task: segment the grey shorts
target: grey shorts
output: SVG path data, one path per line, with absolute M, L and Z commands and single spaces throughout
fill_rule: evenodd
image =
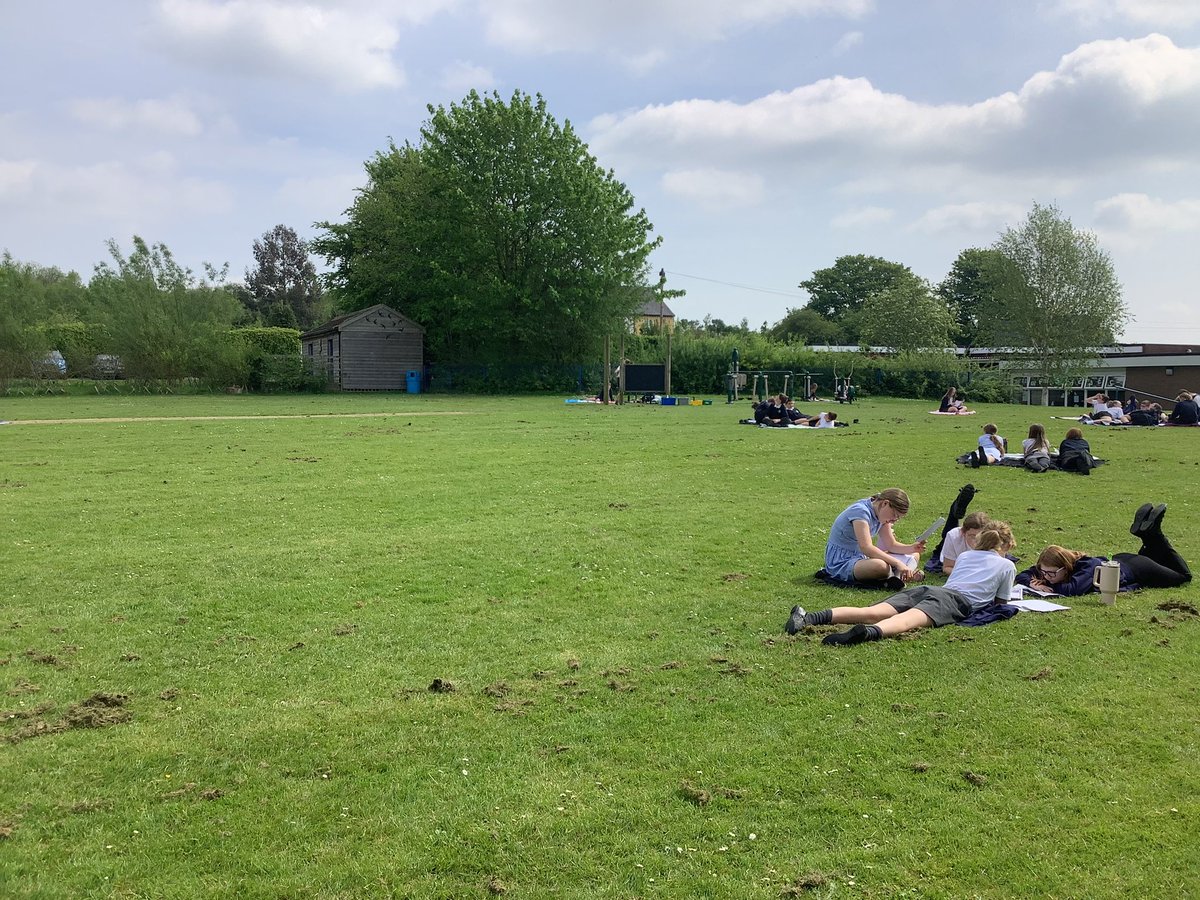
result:
M 879 602 L 891 605 L 899 612 L 918 609 L 926 614 L 936 627 L 956 623 L 972 614 L 974 608 L 967 598 L 955 591 L 942 586 L 922 584 L 910 587 Z

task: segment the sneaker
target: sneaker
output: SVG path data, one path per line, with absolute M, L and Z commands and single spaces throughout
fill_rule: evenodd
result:
M 805 623 L 804 619 L 806 612 L 803 607 L 797 605 L 792 608 L 789 619 L 785 625 L 785 632 L 790 635 L 795 635 L 804 627 Z

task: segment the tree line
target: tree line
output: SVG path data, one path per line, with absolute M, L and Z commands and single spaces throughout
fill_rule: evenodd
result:
M 681 295 L 649 277 L 648 258 L 662 241 L 626 186 L 596 160 L 568 122 L 556 122 L 542 97 L 515 92 L 510 99 L 472 92 L 457 105 L 430 107 L 416 144 L 390 144 L 365 163 L 366 180 L 339 222 L 317 222 L 318 236 L 307 243 L 281 224 L 253 244 L 254 265 L 241 283 L 229 283 L 227 270 L 206 265 L 200 277 L 178 263 L 167 247 L 135 238 L 128 256 L 113 242 L 87 284 L 76 274 L 0 258 L 0 378 L 35 372 L 52 348 L 64 352 L 71 372 L 86 374 L 85 360 L 106 354 L 119 357 L 127 375 L 153 379 L 203 378 L 214 383 L 256 383 L 255 367 L 286 345 L 277 328 L 294 337 L 331 315 L 383 302 L 426 328 L 426 358 L 436 364 L 575 363 L 598 359 L 604 339 L 626 329 L 645 302 Z M 1012 347 L 1049 376 L 1074 371 L 1117 334 L 1128 318 L 1111 261 L 1092 235 L 1075 229 L 1056 207 L 1036 204 L 1025 222 L 1003 232 L 991 247 L 963 250 L 945 280 L 933 286 L 900 263 L 865 255 L 844 256 L 799 283 L 811 299 L 763 332 L 780 345 L 844 344 L 885 347 L 902 354 L 961 344 Z M 749 330 L 710 319 L 689 326 L 696 336 L 718 337 Z M 320 277 L 309 254 L 323 257 L 328 270 Z

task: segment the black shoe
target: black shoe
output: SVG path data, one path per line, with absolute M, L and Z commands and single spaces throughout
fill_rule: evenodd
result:
M 804 619 L 806 612 L 801 606 L 797 605 L 792 608 L 789 619 L 785 625 L 785 632 L 790 635 L 795 635 L 804 627 L 805 623 Z
M 1161 522 L 1167 508 L 1165 504 L 1155 505 L 1145 518 L 1140 533 L 1141 535 L 1150 534 L 1161 530 Z
M 1130 533 L 1135 536 L 1139 536 L 1142 534 L 1145 524 L 1147 518 L 1154 508 L 1153 504 L 1147 503 L 1139 507 L 1135 513 L 1132 524 L 1130 527 Z
M 973 468 L 980 468 L 980 463 L 978 454 L 973 452 L 970 456 L 969 461 L 969 465 Z
M 905 586 L 905 582 L 898 576 L 892 575 L 883 580 L 883 584 L 885 588 L 895 593 L 903 590 Z

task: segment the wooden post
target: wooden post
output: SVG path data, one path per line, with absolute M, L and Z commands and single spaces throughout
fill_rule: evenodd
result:
M 625 401 L 625 377 L 626 373 L 625 368 L 626 353 L 625 340 L 625 332 L 622 331 L 620 346 L 619 375 L 618 388 L 618 404 L 623 404 Z
M 611 402 L 610 391 L 611 353 L 611 336 L 606 334 L 604 345 L 603 372 L 603 385 L 601 395 L 602 402 L 607 405 Z
M 671 349 L 672 329 L 666 330 L 666 353 L 665 376 L 665 390 L 666 396 L 673 396 L 671 392 Z

